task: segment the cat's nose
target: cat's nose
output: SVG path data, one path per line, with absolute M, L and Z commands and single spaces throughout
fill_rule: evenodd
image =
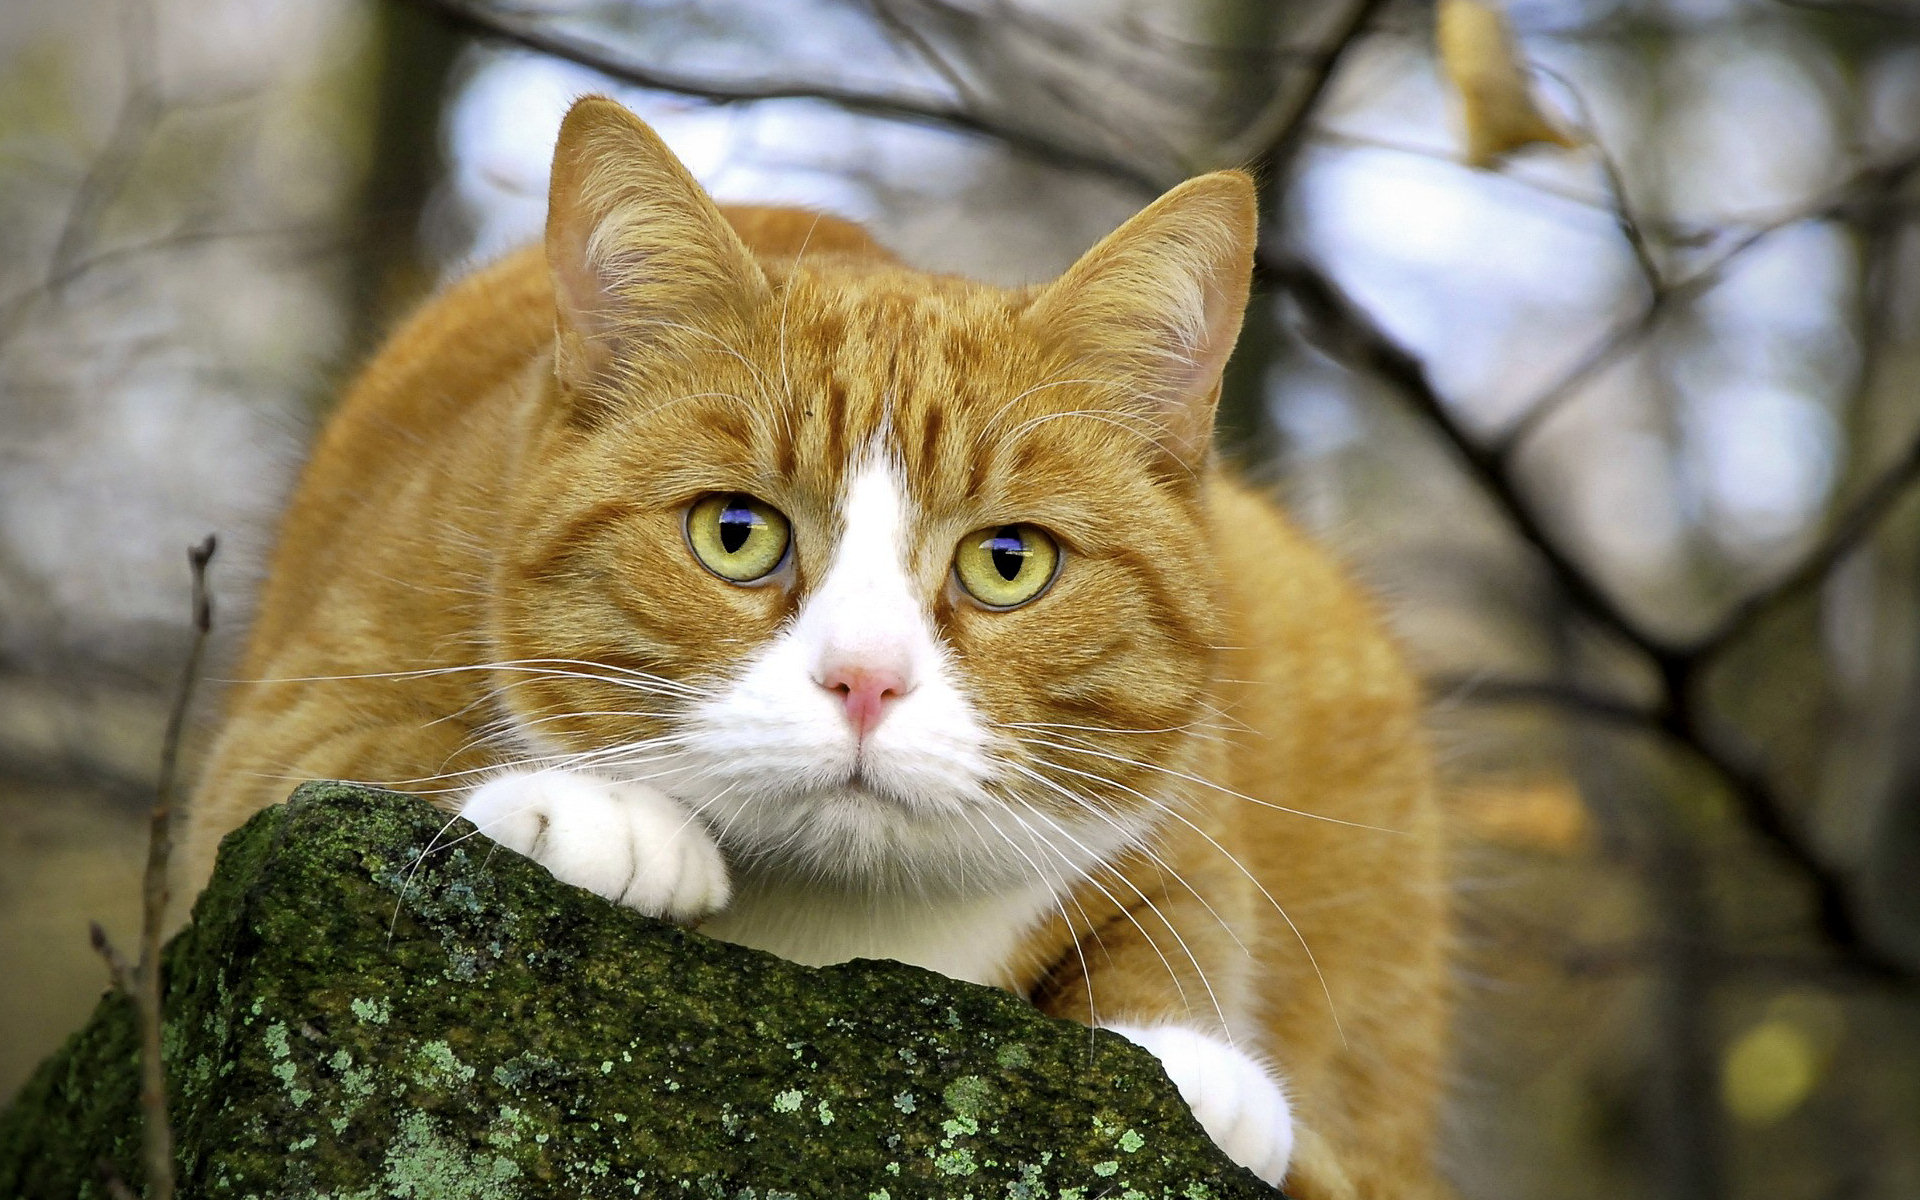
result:
M 891 704 L 911 690 L 911 685 L 903 671 L 891 668 L 856 665 L 832 665 L 816 676 L 819 686 L 839 695 L 856 738 L 862 740 L 881 722 Z

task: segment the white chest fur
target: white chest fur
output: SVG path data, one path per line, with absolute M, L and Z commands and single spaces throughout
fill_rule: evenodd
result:
M 1026 936 L 1055 903 L 1051 890 L 1031 887 L 983 898 L 932 900 L 914 897 L 839 893 L 800 886 L 743 884 L 725 910 L 701 923 L 700 931 L 723 941 L 759 949 L 808 965 L 823 966 L 858 958 L 889 959 L 920 966 L 957 979 L 991 985 L 1000 983 L 1003 971 Z

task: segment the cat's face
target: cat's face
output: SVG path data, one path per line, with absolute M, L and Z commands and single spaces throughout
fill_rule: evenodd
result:
M 652 782 L 698 809 L 733 855 L 830 878 L 948 888 L 1070 877 L 1144 835 L 1182 788 L 1210 690 L 1216 615 L 1202 489 L 1212 389 L 1245 296 L 1244 244 L 1214 250 L 1226 286 L 1176 262 L 1157 296 L 1151 266 L 1235 217 L 1237 176 L 1215 187 L 1226 203 L 1155 206 L 1049 290 L 1013 293 L 829 255 L 756 266 L 647 130 L 617 110 L 579 116 L 563 132 L 549 241 L 561 311 L 560 365 L 517 491 L 516 557 L 500 579 L 495 633 L 501 658 L 572 660 L 578 675 L 531 678 L 504 691 L 518 742 L 538 753 L 585 755 L 580 766 Z M 636 215 L 624 174 L 607 184 L 608 163 L 639 175 L 648 210 Z M 1183 339 L 1176 367 L 1149 343 L 1156 334 Z M 1199 302 L 1178 310 L 1182 281 Z M 1104 334 L 1136 339 L 1110 351 Z

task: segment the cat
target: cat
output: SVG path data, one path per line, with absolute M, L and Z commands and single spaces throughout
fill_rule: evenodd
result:
M 545 241 L 445 288 L 395 334 L 327 423 L 287 516 L 236 687 L 191 805 L 183 850 L 191 885 L 205 880 L 218 839 L 303 778 L 355 779 L 427 794 L 568 881 L 629 906 L 809 964 L 889 957 L 1023 995 L 1046 1012 L 1113 1030 L 1155 1053 L 1210 1135 L 1238 1162 L 1305 1199 L 1444 1195 L 1432 1159 L 1447 1023 L 1448 928 L 1441 827 L 1417 689 L 1366 598 L 1275 509 L 1214 461 L 1212 417 L 1250 287 L 1256 193 L 1244 173 L 1214 172 L 1173 188 L 1047 285 L 1009 290 L 905 268 L 853 223 L 797 210 L 717 207 L 652 130 L 610 99 L 575 104 L 557 138 Z

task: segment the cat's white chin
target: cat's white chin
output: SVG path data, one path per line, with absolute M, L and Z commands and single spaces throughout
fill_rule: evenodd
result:
M 1110 815 L 1048 814 L 983 793 L 959 800 L 945 794 L 916 797 L 893 789 L 856 784 L 745 795 L 705 782 L 683 798 L 710 821 L 739 870 L 815 880 L 880 894 L 935 896 L 980 896 L 1041 885 L 1053 892 L 1064 892 L 1093 870 L 1151 834 L 1150 823 Z
M 1278 1187 L 1285 1178 L 1294 1147 L 1294 1125 L 1289 1099 L 1271 1073 L 1255 1058 L 1217 1036 L 1175 1023 L 1146 1026 L 1120 1023 L 1105 1026 L 1155 1055 L 1204 1129 L 1225 1154 L 1263 1180 Z

